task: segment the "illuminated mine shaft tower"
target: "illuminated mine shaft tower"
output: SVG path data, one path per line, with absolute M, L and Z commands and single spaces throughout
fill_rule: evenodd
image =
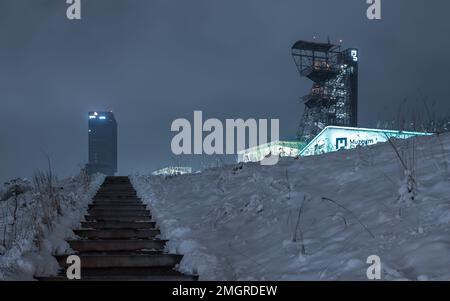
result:
M 313 81 L 313 86 L 308 94 L 302 97 L 301 99 L 305 106 L 304 114 L 299 126 L 297 134 L 297 138 L 302 141 L 307 142 L 311 141 L 317 134 L 327 126 L 340 126 L 357 127 L 358 79 L 358 50 L 352 49 L 341 50 L 341 46 L 329 43 L 321 43 L 302 41 L 297 41 L 292 48 L 292 55 L 301 76 L 306 77 Z

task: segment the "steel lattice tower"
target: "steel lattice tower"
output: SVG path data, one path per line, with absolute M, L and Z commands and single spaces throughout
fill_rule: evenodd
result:
M 313 81 L 313 86 L 309 94 L 305 95 L 301 99 L 305 106 L 304 114 L 299 126 L 297 134 L 297 138 L 302 141 L 307 142 L 313 138 L 325 127 L 331 125 L 357 127 L 358 79 L 358 49 L 347 49 L 341 52 L 341 46 L 329 43 L 321 43 L 302 41 L 297 41 L 292 48 L 292 55 L 300 75 Z

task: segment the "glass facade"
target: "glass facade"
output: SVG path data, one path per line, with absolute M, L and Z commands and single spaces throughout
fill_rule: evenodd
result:
M 301 142 L 293 141 L 276 141 L 267 143 L 238 152 L 238 162 L 258 162 L 262 160 L 270 154 L 274 155 L 278 155 L 281 157 L 294 157 L 299 156 L 301 150 L 305 144 Z
M 152 171 L 152 175 L 172 176 L 177 175 L 188 174 L 192 173 L 192 168 L 190 167 L 166 167 L 154 171 L 153 173 Z
M 97 173 L 97 172 L 109 175 L 114 175 L 117 171 L 117 123 L 112 112 L 89 112 L 88 128 L 89 127 L 88 133 L 89 137 L 88 139 L 89 145 L 89 161 L 86 167 L 89 174 Z
M 300 155 L 305 156 L 316 155 L 336 151 L 343 149 L 351 149 L 360 146 L 365 146 L 388 141 L 389 138 L 404 139 L 410 138 L 415 136 L 432 135 L 428 133 L 390 130 L 377 129 L 355 128 L 349 127 L 329 126 L 324 129 L 310 142 L 301 150 Z
M 388 141 L 389 138 L 404 139 L 416 136 L 433 135 L 429 133 L 405 131 L 401 131 L 377 129 L 372 129 L 348 127 L 332 126 L 328 126 L 321 131 L 316 137 L 311 140 L 308 144 L 296 141 L 278 141 L 264 144 L 238 152 L 238 162 L 258 162 L 270 154 L 282 157 L 292 157 L 317 155 L 344 149 L 352 149 L 361 146 L 366 146 Z

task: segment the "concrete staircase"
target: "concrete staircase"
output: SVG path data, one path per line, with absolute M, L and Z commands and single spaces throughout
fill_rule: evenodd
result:
M 159 230 L 151 219 L 151 213 L 136 195 L 135 191 L 127 177 L 107 177 L 105 181 L 95 196 L 86 216 L 81 228 L 73 231 L 80 239 L 67 241 L 76 254 L 57 255 L 55 257 L 62 268 L 59 275 L 52 277 L 37 277 L 41 280 L 67 280 L 65 272 L 67 267 L 66 260 L 68 255 L 78 255 L 81 260 L 81 280 L 102 280 L 181 281 L 197 280 L 196 276 L 184 275 L 173 269 L 182 260 L 182 255 L 164 253 L 165 240 L 158 239 Z

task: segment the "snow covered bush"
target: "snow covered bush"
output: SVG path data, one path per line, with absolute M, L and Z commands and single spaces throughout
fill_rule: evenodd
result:
M 47 274 L 56 273 L 58 267 L 52 254 L 66 251 L 69 247 L 64 240 L 75 234 L 70 230 L 78 224 L 87 209 L 87 205 L 104 179 L 104 175 L 96 175 L 90 178 L 82 171 L 78 176 L 59 181 L 50 170 L 46 172 L 37 172 L 34 177 L 33 185 L 27 179 L 16 179 L 4 184 L 0 207 L 0 280 L 15 279 L 32 279 L 35 274 Z
M 395 153 L 399 163 L 403 171 L 404 178 L 400 185 L 398 192 L 399 193 L 398 202 L 400 206 L 404 205 L 408 206 L 412 204 L 417 194 L 417 188 L 415 172 L 416 164 L 416 137 L 401 141 L 401 145 L 396 143 L 396 139 L 390 138 L 388 136 L 388 142 L 391 147 Z M 401 215 L 401 209 L 400 207 L 399 216 Z
M 25 178 L 17 178 L 5 183 L 0 196 L 0 209 L 1 213 L 0 220 L 0 244 L 4 250 L 11 248 L 14 242 L 21 239 L 25 232 L 22 230 L 27 228 L 27 221 L 22 217 L 27 208 L 26 196 L 32 189 L 30 182 Z

